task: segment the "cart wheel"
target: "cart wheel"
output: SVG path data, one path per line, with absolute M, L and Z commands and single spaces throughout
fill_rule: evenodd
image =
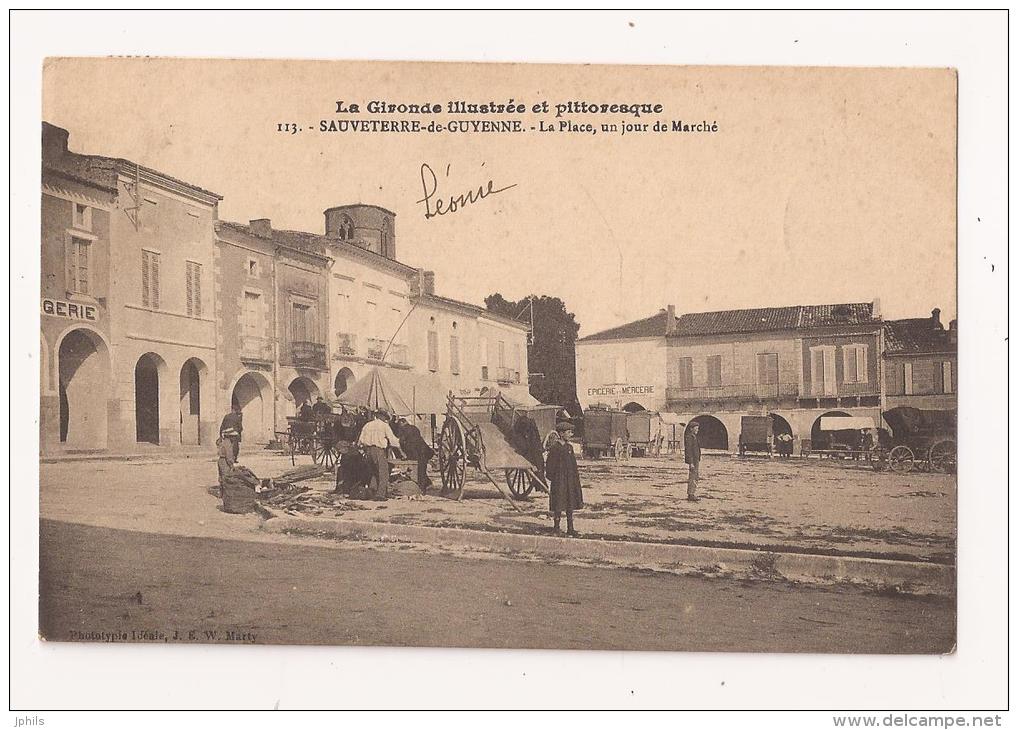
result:
M 524 469 L 515 469 L 505 468 L 506 481 L 510 491 L 515 498 L 524 498 L 531 493 L 534 487 L 533 480 L 528 470 Z
M 295 466 L 295 456 L 297 452 L 298 440 L 292 437 L 288 438 L 292 466 Z
M 944 439 L 933 444 L 930 448 L 928 454 L 928 460 L 931 471 L 939 473 L 955 473 L 957 465 L 956 446 L 955 442 L 950 439 Z
M 321 461 L 323 457 L 323 450 L 319 448 L 318 444 L 314 441 L 308 443 L 308 452 L 312 459 L 314 464 L 318 465 Z
M 888 465 L 891 470 L 898 473 L 908 473 L 912 471 L 915 466 L 915 457 L 913 452 L 908 446 L 900 445 L 892 448 L 888 455 Z
M 465 481 L 466 452 L 464 432 L 458 420 L 452 416 L 447 416 L 440 433 L 438 446 L 439 466 L 442 485 L 441 495 L 454 492 L 457 499 L 461 497 Z
M 334 444 L 323 447 L 320 455 L 321 457 L 321 462 L 326 468 L 330 470 L 334 468 L 338 461 L 338 453 Z

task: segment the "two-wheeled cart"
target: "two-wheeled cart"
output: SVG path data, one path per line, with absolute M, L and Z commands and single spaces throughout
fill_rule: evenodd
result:
M 462 499 L 467 465 L 479 470 L 517 510 L 521 511 L 493 475 L 493 471 L 503 469 L 512 494 L 523 497 L 535 486 L 548 492 L 548 486 L 533 464 L 514 448 L 511 441 L 515 419 L 525 410 L 513 405 L 500 393 L 493 396 L 457 396 L 450 393 L 447 398 L 446 416 L 438 438 L 437 448 L 443 495 Z M 519 488 L 513 490 L 514 474 Z

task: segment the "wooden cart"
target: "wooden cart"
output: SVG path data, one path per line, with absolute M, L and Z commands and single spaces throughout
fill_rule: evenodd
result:
M 955 473 L 957 468 L 957 417 L 954 411 L 926 410 L 899 406 L 883 413 L 884 420 L 890 425 L 893 435 L 886 449 L 886 464 L 891 470 L 902 474 L 916 470 L 941 473 Z
M 447 411 L 439 437 L 437 447 L 443 495 L 453 495 L 457 500 L 462 499 L 467 465 L 479 470 L 518 511 L 520 509 L 492 475 L 492 470 L 503 469 L 512 494 L 518 497 L 525 496 L 535 484 L 544 491 L 549 490 L 543 477 L 528 460 L 512 447 L 509 437 L 518 415 L 526 410 L 518 408 L 507 401 L 500 393 L 493 396 L 456 396 L 450 393 L 447 398 Z
M 629 458 L 628 412 L 603 407 L 591 406 L 583 413 L 583 456 L 591 458 L 612 455 L 617 459 Z
M 343 413 L 319 416 L 311 420 L 303 420 L 293 417 L 288 417 L 288 431 L 278 434 L 288 444 L 292 464 L 295 465 L 297 455 L 310 455 L 314 463 L 322 465 L 329 469 L 334 468 L 338 462 L 341 454 L 354 443 L 368 417 L 350 412 Z

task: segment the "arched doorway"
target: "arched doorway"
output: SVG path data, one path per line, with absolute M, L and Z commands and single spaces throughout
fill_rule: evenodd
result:
M 631 402 L 623 406 L 623 410 L 630 413 L 634 413 L 641 412 L 647 410 L 645 407 L 638 403 L 634 402 Z
M 106 345 L 98 335 L 87 329 L 76 329 L 68 333 L 61 341 L 58 352 L 59 428 L 59 441 L 73 448 L 96 449 L 106 448 L 108 435 L 108 406 L 111 378 L 109 355 Z
M 838 435 L 843 432 L 833 431 L 821 431 L 821 419 L 825 417 L 847 417 L 851 414 L 843 411 L 831 411 L 823 414 L 816 419 L 813 424 L 811 430 L 811 441 L 813 450 L 829 448 L 830 444 L 838 440 Z
M 320 394 L 318 386 L 309 378 L 301 376 L 294 379 L 288 387 L 288 389 L 294 401 L 296 414 L 304 403 L 312 404 Z
M 775 413 L 770 413 L 769 415 L 772 420 L 772 426 L 773 434 L 776 438 L 779 434 L 786 433 L 793 436 L 793 431 L 788 421 L 780 415 Z
M 153 353 L 147 353 L 139 358 L 135 368 L 135 403 L 136 437 L 137 442 L 160 444 L 160 376 L 166 366 L 162 358 Z
M 201 415 L 201 394 L 202 380 L 207 367 L 199 358 L 191 358 L 185 362 L 181 369 L 180 376 L 180 443 L 184 445 L 201 445 L 200 427 Z
M 244 431 L 244 440 L 257 443 L 267 443 L 271 438 L 271 413 L 267 413 L 271 400 L 269 396 L 271 385 L 264 375 L 249 372 L 240 377 L 233 388 L 230 405 L 237 406 L 241 409 Z
M 344 366 L 337 374 L 335 381 L 334 389 L 335 395 L 339 396 L 347 390 L 353 383 L 355 379 L 353 372 L 348 368 Z
M 701 449 L 720 449 L 724 451 L 728 451 L 728 431 L 717 417 L 703 414 L 691 419 L 688 428 L 694 424 L 699 424 L 700 430 L 696 435 Z
M 728 450 L 728 433 L 726 428 L 720 420 L 713 416 L 704 414 L 691 419 L 690 424 L 696 423 L 700 426 L 698 434 L 698 438 L 701 448 L 709 449 Z

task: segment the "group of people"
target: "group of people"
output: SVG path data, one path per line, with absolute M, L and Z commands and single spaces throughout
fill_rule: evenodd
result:
M 390 475 L 390 455 L 416 461 L 418 487 L 423 494 L 433 485 L 426 470 L 435 453 L 418 428 L 403 418 L 394 418 L 379 408 L 361 428 L 355 448 L 342 454 L 336 475 L 336 491 L 348 494 L 361 494 L 366 488 L 367 498 L 379 501 L 388 500 Z M 554 532 L 561 532 L 561 517 L 565 513 L 568 536 L 575 537 L 574 512 L 583 507 L 583 495 L 574 448 L 570 440 L 575 429 L 569 421 L 561 420 L 543 444 L 536 423 L 525 414 L 516 420 L 511 438 L 514 448 L 532 464 L 537 475 L 548 484 Z M 242 411 L 236 404 L 221 422 L 218 446 L 220 478 L 233 469 L 239 455 L 243 431 Z M 701 458 L 697 423 L 693 422 L 686 428 L 684 440 L 685 461 L 688 466 L 687 501 L 696 502 Z M 315 405 L 303 404 L 299 417 L 311 420 L 333 411 L 320 397 Z
M 348 494 L 357 494 L 366 488 L 368 498 L 378 501 L 388 500 L 390 473 L 389 456 L 402 457 L 417 462 L 416 482 L 421 492 L 425 494 L 432 484 L 427 472 L 428 465 L 435 452 L 424 438 L 418 428 L 403 418 L 393 419 L 383 410 L 376 410 L 369 421 L 362 427 L 356 441 L 356 448 L 342 454 L 336 477 L 336 491 Z

